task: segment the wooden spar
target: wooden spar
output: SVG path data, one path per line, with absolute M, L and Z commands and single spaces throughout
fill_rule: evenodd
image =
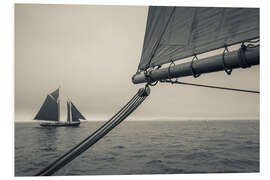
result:
M 192 65 L 193 71 L 197 74 L 209 73 L 214 72 L 221 71 L 225 70 L 225 63 L 227 69 L 245 68 L 241 66 L 241 59 L 238 54 L 239 50 L 235 51 L 224 53 L 224 63 L 223 65 L 223 54 L 213 56 L 199 60 L 195 60 Z M 153 70 L 148 73 L 148 81 L 150 78 L 152 83 L 153 82 L 170 78 L 175 78 L 189 76 L 193 76 L 191 66 L 191 62 L 186 62 L 188 63 L 184 63 L 177 65 L 171 65 L 169 73 L 169 67 L 158 69 Z M 258 47 L 248 48 L 242 54 L 245 58 L 248 65 L 252 66 L 253 65 L 258 65 L 260 57 L 259 52 L 259 45 Z M 135 74 L 132 78 L 132 82 L 135 84 L 143 83 L 147 82 L 147 78 L 144 72 L 138 73 L 140 74 Z

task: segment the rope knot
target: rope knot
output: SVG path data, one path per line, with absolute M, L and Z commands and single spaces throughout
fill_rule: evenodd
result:
M 145 71 L 144 70 L 144 75 L 146 79 L 147 85 L 154 86 L 158 83 L 158 81 L 154 81 L 151 77 L 151 73 L 153 70 L 154 69 L 149 69 Z
M 246 57 L 246 53 L 245 53 L 247 49 L 247 47 L 244 43 L 244 41 L 241 45 L 241 46 L 238 51 L 238 61 L 239 59 L 238 63 L 240 67 L 245 68 L 251 67 L 251 66 L 248 62 Z
M 222 63 L 224 68 L 224 72 L 225 71 L 227 75 L 231 75 L 232 71 L 232 69 L 227 67 L 225 63 L 225 55 L 228 51 L 229 53 L 228 47 L 225 43 L 224 48 L 224 50 L 222 56 Z
M 191 63 L 190 64 L 190 69 L 193 76 L 195 78 L 199 77 L 201 74 L 195 72 L 193 66 L 193 64 L 194 60 L 198 60 L 197 56 L 198 55 L 194 54 L 194 58 L 193 56 Z

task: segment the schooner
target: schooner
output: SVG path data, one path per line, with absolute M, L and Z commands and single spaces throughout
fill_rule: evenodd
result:
M 79 126 L 80 124 L 80 120 L 86 120 L 85 118 L 70 100 L 67 101 L 67 121 L 65 122 L 61 122 L 60 119 L 60 109 L 59 90 L 60 88 L 57 89 L 48 95 L 47 96 L 39 111 L 36 115 L 34 119 L 35 120 L 40 120 L 49 121 L 40 123 L 40 126 L 47 127 L 51 127 L 70 126 Z

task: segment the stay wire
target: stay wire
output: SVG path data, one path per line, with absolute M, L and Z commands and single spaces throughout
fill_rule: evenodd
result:
M 177 81 L 165 80 L 160 80 L 161 83 L 165 83 L 178 84 L 187 85 L 201 87 L 212 88 L 217 89 L 228 90 L 235 91 L 244 92 L 251 93 L 255 93 L 259 94 L 261 92 L 252 90 L 241 89 L 233 88 L 223 87 L 217 86 L 207 85 L 201 84 L 189 83 Z

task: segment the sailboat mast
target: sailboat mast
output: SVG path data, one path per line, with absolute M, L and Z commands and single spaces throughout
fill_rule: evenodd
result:
M 59 91 L 58 104 L 58 121 L 60 121 L 60 85 L 59 87 Z
M 72 116 L 71 105 L 71 101 L 69 99 L 69 104 L 70 116 L 70 121 L 72 121 Z

